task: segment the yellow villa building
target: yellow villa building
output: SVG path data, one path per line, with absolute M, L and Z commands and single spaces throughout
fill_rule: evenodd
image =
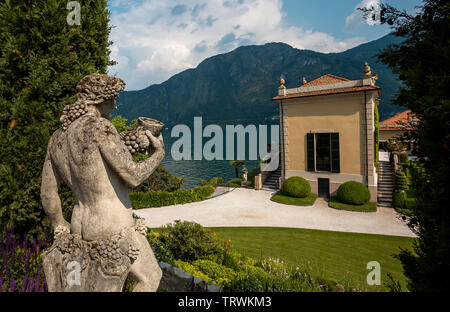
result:
M 377 173 L 375 165 L 375 149 L 374 134 L 375 130 L 374 109 L 379 103 L 381 88 L 375 85 L 378 75 L 372 75 L 370 68 L 366 62 L 361 80 L 350 80 L 328 74 L 310 82 L 303 81 L 303 85 L 297 88 L 288 89 L 284 86 L 285 80 L 281 78 L 277 96 L 272 99 L 279 104 L 280 116 L 281 140 L 280 145 L 281 181 L 293 176 L 299 176 L 305 178 L 311 184 L 312 192 L 324 197 L 333 196 L 341 184 L 348 181 L 356 181 L 361 182 L 368 186 L 371 194 L 371 201 L 377 202 Z

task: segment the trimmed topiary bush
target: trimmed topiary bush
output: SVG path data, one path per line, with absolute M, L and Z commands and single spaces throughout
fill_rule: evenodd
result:
M 408 154 L 406 153 L 398 153 L 399 162 L 401 163 L 405 163 L 408 162 Z
M 295 176 L 297 177 L 292 177 L 286 180 L 283 184 L 282 188 L 282 192 L 285 196 L 286 195 L 299 198 L 303 198 L 307 196 L 311 191 L 311 187 L 308 181 L 301 177 Z
M 407 194 L 404 192 L 400 191 L 396 191 L 393 195 L 393 207 L 396 208 L 406 208 L 407 198 Z
M 396 190 L 407 190 L 408 188 L 408 183 L 407 178 L 404 172 L 402 171 L 397 171 L 395 174 L 394 185 Z
M 366 203 L 370 200 L 370 193 L 367 187 L 363 184 L 359 182 L 354 181 L 346 182 L 339 187 L 337 193 L 337 197 L 339 201 L 346 204 L 357 205 L 362 205 Z

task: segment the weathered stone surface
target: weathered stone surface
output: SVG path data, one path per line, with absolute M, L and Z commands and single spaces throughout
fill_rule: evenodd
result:
M 241 185 L 245 187 L 246 185 L 247 187 L 248 181 L 248 171 L 245 165 L 242 168 L 242 174 L 243 180 L 241 184 Z
M 61 227 L 57 229 L 55 236 L 55 243 L 43 253 L 42 257 L 49 290 L 50 292 L 109 291 L 121 291 L 132 264 L 137 258 L 139 254 L 139 249 L 133 245 L 134 240 L 132 231 L 140 231 L 143 220 L 139 219 L 134 229 L 124 230 L 119 234 L 115 235 L 108 239 L 93 241 L 83 241 L 79 235 L 72 235 L 66 229 Z
M 178 268 L 174 267 L 167 263 L 163 262 L 159 262 L 159 264 L 163 272 L 163 273 L 159 288 L 160 291 L 179 292 L 222 292 L 222 289 L 218 286 L 210 283 L 206 283 L 203 279 L 196 277 Z
M 48 147 L 42 175 L 41 198 L 44 209 L 50 219 L 55 232 L 55 244 L 44 252 L 44 267 L 50 291 L 121 291 L 125 278 L 129 274 L 137 281 L 134 291 L 156 291 L 162 274 L 152 250 L 145 236 L 146 227 L 134 219 L 128 194 L 130 187 L 136 187 L 149 177 L 159 165 L 164 157 L 164 144 L 161 135 L 152 128 L 142 128 L 142 143 L 151 153 L 150 157 L 138 163 L 133 162 L 132 156 L 123 139 L 109 120 L 112 112 L 116 107 L 115 102 L 118 94 L 124 87 L 123 80 L 105 75 L 94 74 L 83 78 L 77 86 L 77 102 L 65 109 L 61 121 L 63 126 L 52 135 Z M 63 217 L 58 192 L 58 186 L 63 182 L 74 192 L 76 200 L 70 225 Z M 67 283 L 67 275 L 72 273 L 77 263 L 81 266 L 81 284 L 74 288 Z M 67 265 L 76 260 L 68 269 Z

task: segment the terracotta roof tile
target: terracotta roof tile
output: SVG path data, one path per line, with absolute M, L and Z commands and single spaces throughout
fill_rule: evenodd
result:
M 407 110 L 385 120 L 380 122 L 380 125 L 395 125 L 399 123 L 400 122 L 404 122 L 408 121 L 417 120 L 417 119 L 414 115 L 411 110 Z
M 380 127 L 379 130 L 382 131 L 410 131 L 414 129 L 410 127 L 409 127 Z
M 300 87 L 300 88 L 304 87 L 321 85 L 334 84 L 339 83 L 345 81 L 349 81 L 348 79 L 336 76 L 329 74 L 327 74 L 305 84 L 301 86 Z
M 418 118 L 414 116 L 414 115 L 411 110 L 408 110 L 380 122 L 380 131 L 399 131 L 397 130 L 408 131 L 413 130 L 413 128 L 409 127 L 405 124 L 401 124 L 410 121 L 418 121 Z

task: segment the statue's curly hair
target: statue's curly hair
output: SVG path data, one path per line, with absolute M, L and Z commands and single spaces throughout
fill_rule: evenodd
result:
M 97 105 L 109 100 L 113 100 L 117 98 L 119 94 L 125 87 L 125 83 L 122 79 L 102 74 L 92 74 L 84 77 L 76 86 L 77 94 L 77 101 L 72 104 L 66 105 L 60 120 L 63 130 L 65 131 L 73 121 L 87 113 L 86 105 Z

